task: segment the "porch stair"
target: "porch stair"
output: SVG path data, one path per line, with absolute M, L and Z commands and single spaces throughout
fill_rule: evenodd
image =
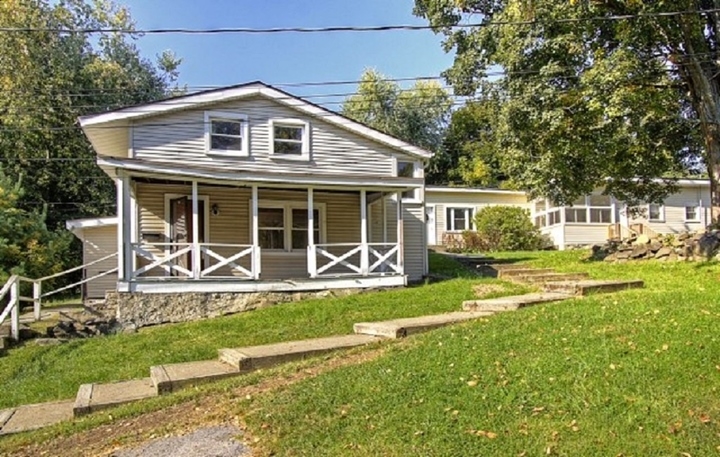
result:
M 589 278 L 589 274 L 585 272 L 577 273 L 556 273 L 552 273 L 521 275 L 510 278 L 514 281 L 535 284 L 560 281 L 581 281 Z
M 537 304 L 546 303 L 564 300 L 572 298 L 572 295 L 564 293 L 532 293 L 523 295 L 504 297 L 491 299 L 463 301 L 462 305 L 463 309 L 469 312 L 484 312 L 492 314 L 496 312 L 511 311 Z
M 631 289 L 644 287 L 644 282 L 641 280 L 583 280 L 579 281 L 558 281 L 545 283 L 543 287 L 547 291 L 563 293 L 579 296 L 583 296 L 595 293 L 608 293 Z

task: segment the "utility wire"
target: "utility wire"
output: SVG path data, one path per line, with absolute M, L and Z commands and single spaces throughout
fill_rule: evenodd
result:
M 296 27 L 252 28 L 210 28 L 204 29 L 182 28 L 129 29 L 123 28 L 80 28 L 4 27 L 0 27 L 0 32 L 13 33 L 41 32 L 46 33 L 73 34 L 87 34 L 108 33 L 138 35 L 176 34 L 189 34 L 193 35 L 210 34 L 260 34 L 283 33 L 319 33 L 352 32 L 414 31 L 423 30 L 435 30 L 445 28 L 453 28 L 462 29 L 467 28 L 512 25 L 531 25 L 543 22 L 537 20 L 515 21 L 491 21 L 479 22 L 441 26 L 404 24 L 396 25 L 361 26 Z M 577 18 L 558 19 L 546 22 L 559 24 L 568 23 L 615 21 L 647 18 L 668 17 L 714 13 L 720 12 L 720 8 L 616 15 L 612 15 Z

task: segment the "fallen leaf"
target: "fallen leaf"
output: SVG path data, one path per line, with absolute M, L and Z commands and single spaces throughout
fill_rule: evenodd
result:
M 467 384 L 470 387 L 474 387 L 478 385 L 478 381 L 474 380 L 470 380 L 472 381 L 468 381 Z

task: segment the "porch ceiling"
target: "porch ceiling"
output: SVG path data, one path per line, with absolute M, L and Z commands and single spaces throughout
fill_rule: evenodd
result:
M 178 182 L 184 182 L 196 180 L 203 183 L 246 186 L 253 185 L 264 185 L 275 188 L 283 188 L 312 187 L 316 189 L 334 189 L 338 190 L 363 188 L 370 190 L 378 190 L 396 192 L 421 187 L 424 182 L 422 178 L 389 177 L 358 175 L 347 175 L 343 176 L 300 173 L 260 173 L 256 171 L 239 170 L 230 172 L 206 167 L 192 166 L 130 158 L 98 157 L 98 165 L 113 178 L 122 174 L 140 177 Z

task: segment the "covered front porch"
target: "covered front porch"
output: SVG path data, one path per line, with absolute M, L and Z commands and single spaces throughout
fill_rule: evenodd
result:
M 119 256 L 118 291 L 154 293 L 197 292 L 207 293 L 218 292 L 307 291 L 316 290 L 402 286 L 407 282 L 404 269 L 402 192 L 414 187 L 406 184 L 331 185 L 321 182 L 303 185 L 208 179 L 188 179 L 180 176 L 160 173 L 119 172 L 117 180 L 118 192 L 118 248 Z

